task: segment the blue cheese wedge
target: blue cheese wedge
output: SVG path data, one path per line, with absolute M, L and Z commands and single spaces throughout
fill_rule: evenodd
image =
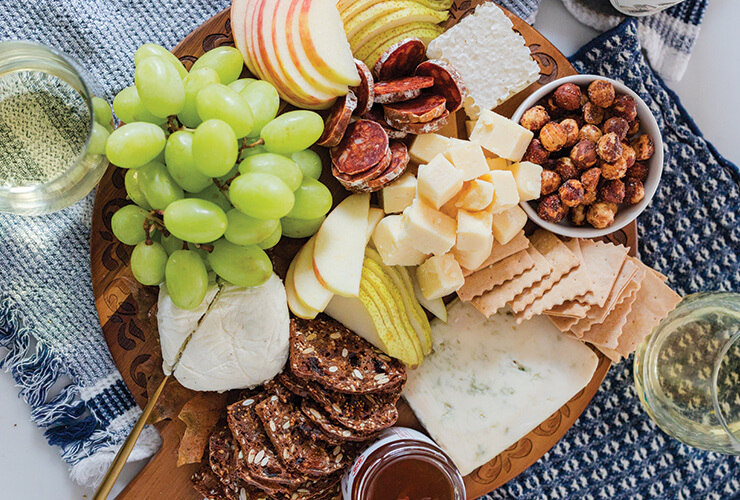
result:
M 468 88 L 469 95 L 464 104 L 466 112 L 471 119 L 476 119 L 481 109 L 492 109 L 528 86 L 539 78 L 539 65 L 533 60 L 522 36 L 515 32 L 511 20 L 491 1 L 478 6 L 473 14 L 466 17 L 456 25 L 429 43 L 427 54 L 428 58 L 443 59 L 456 68 Z
M 403 393 L 418 418 L 433 438 L 452 458 L 462 474 L 466 475 L 495 457 L 539 425 L 588 384 L 596 369 L 598 360 L 594 352 L 582 343 L 564 335 L 543 315 L 516 326 L 514 315 L 508 313 L 496 314 L 487 319 L 469 303 L 456 301 L 448 309 L 448 320 L 446 324 L 436 320 L 432 323 L 433 352 L 417 370 L 408 370 L 408 380 Z

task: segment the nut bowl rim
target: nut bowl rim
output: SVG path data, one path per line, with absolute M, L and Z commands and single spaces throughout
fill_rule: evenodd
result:
M 559 223 L 548 222 L 540 218 L 532 204 L 534 200 L 519 202 L 530 220 L 542 228 L 565 237 L 588 238 L 602 237 L 621 229 L 636 219 L 647 207 L 657 191 L 662 176 L 664 156 L 662 135 L 656 119 L 651 110 L 639 95 L 622 83 L 607 77 L 589 74 L 581 74 L 561 78 L 553 81 L 543 86 L 525 99 L 515 111 L 511 119 L 518 124 L 524 112 L 536 104 L 541 98 L 550 93 L 564 83 L 574 83 L 580 86 L 587 85 L 596 80 L 605 80 L 613 84 L 617 93 L 630 95 L 637 102 L 637 116 L 641 123 L 641 130 L 650 135 L 654 142 L 655 152 L 648 162 L 648 177 L 644 183 L 645 197 L 638 203 L 631 206 L 622 206 L 616 215 L 614 223 L 609 227 L 601 229 L 583 226 L 574 226 L 566 219 Z

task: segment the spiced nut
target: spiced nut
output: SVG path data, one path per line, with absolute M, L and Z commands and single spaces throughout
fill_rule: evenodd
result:
M 580 204 L 585 192 L 581 182 L 575 179 L 570 179 L 563 183 L 561 187 L 559 188 L 558 193 L 564 205 L 568 207 L 574 207 Z
M 626 177 L 635 179 L 639 180 L 643 182 L 647 179 L 649 170 L 647 165 L 642 162 L 636 162 L 630 167 L 629 167 L 626 173 Z
M 586 123 L 597 125 L 601 123 L 604 119 L 604 109 L 596 105 L 591 102 L 588 103 L 583 106 L 583 116 Z
M 620 159 L 624 161 L 628 168 L 632 167 L 636 161 L 636 153 L 634 149 L 628 144 L 622 142 L 623 153 Z
M 564 147 L 571 147 L 577 143 L 579 135 L 579 128 L 578 124 L 576 120 L 572 118 L 567 118 L 560 122 L 561 127 L 566 131 L 567 137 Z
M 603 160 L 608 163 L 616 162 L 623 154 L 623 148 L 620 140 L 616 134 L 612 132 L 604 135 L 598 140 L 596 150 L 599 157 Z
M 621 203 L 625 196 L 625 183 L 618 179 L 614 179 L 612 180 L 608 180 L 600 187 L 598 197 L 599 201 L 603 201 L 613 203 Z
M 537 105 L 525 111 L 521 118 L 520 123 L 523 127 L 531 131 L 535 132 L 539 130 L 550 121 L 550 117 L 546 109 L 542 105 Z
M 564 128 L 559 124 L 555 122 L 548 123 L 540 129 L 539 139 L 543 147 L 550 152 L 558 151 L 563 148 L 567 140 L 567 134 Z
M 621 94 L 616 96 L 610 108 L 613 114 L 623 118 L 629 122 L 633 121 L 637 116 L 637 105 L 635 101 L 631 96 Z
M 594 104 L 602 108 L 607 108 L 611 106 L 615 97 L 615 90 L 611 82 L 604 80 L 596 80 L 589 85 L 588 90 L 588 97 Z
M 595 144 L 602 137 L 603 133 L 596 125 L 590 124 L 586 124 L 580 129 L 579 134 L 579 140 L 587 140 Z
M 557 172 L 550 170 L 543 170 L 541 174 L 541 195 L 548 195 L 557 191 L 561 184 L 562 180 L 560 176 Z
M 641 124 L 640 120 L 636 119 L 629 123 L 630 127 L 628 131 L 628 136 L 633 136 L 637 134 L 639 132 Z
M 580 140 L 571 150 L 569 157 L 577 168 L 582 169 L 588 168 L 596 164 L 598 159 L 597 157 L 596 144 L 587 140 Z
M 587 170 L 582 173 L 580 179 L 581 183 L 586 191 L 595 191 L 598 187 L 599 182 L 601 178 L 601 169 L 598 167 L 594 167 Z
M 579 171 L 573 161 L 568 157 L 563 157 L 556 160 L 554 169 L 561 177 L 562 181 L 566 181 L 572 179 L 577 179 Z
M 621 142 L 627 137 L 630 125 L 624 118 L 618 117 L 611 117 L 605 121 L 602 127 L 604 133 L 615 133 L 618 137 Z
M 586 219 L 594 228 L 601 229 L 611 226 L 614 222 L 615 215 L 618 209 L 618 204 L 607 202 L 596 202 L 589 206 L 586 215 Z
M 558 223 L 564 219 L 568 212 L 568 207 L 565 205 L 557 194 L 552 194 L 540 199 L 537 209 L 538 216 L 548 222 Z
M 601 174 L 603 178 L 607 180 L 620 179 L 624 177 L 629 167 L 627 165 L 624 159 L 620 158 L 616 162 L 612 163 L 605 163 L 605 162 L 601 164 Z
M 569 218 L 572 223 L 577 226 L 583 226 L 586 221 L 586 216 L 587 206 L 582 204 L 577 206 L 570 209 L 568 215 Z
M 581 206 L 585 206 L 593 204 L 596 201 L 597 197 L 597 191 L 593 190 L 595 191 L 586 191 L 581 201 Z
M 578 85 L 571 83 L 567 83 L 559 86 L 555 91 L 553 95 L 556 103 L 559 107 L 569 111 L 573 111 L 579 108 L 581 104 L 581 90 Z
M 639 202 L 643 199 L 645 195 L 645 191 L 644 187 L 643 182 L 638 179 L 632 178 L 627 178 L 624 183 L 625 185 L 625 194 L 622 202 L 628 205 L 633 205 Z
M 650 159 L 653 155 L 655 151 L 655 146 L 653 141 L 646 133 L 637 137 L 631 141 L 631 147 L 635 150 L 636 156 L 636 161 L 642 161 Z

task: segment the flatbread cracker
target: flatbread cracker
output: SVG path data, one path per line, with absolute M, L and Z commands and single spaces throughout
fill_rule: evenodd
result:
M 603 347 L 615 350 L 618 346 L 618 340 L 622 332 L 633 305 L 637 298 L 639 290 L 633 290 L 618 306 L 613 309 L 605 321 L 599 324 L 595 324 L 579 338 L 581 340 L 595 345 L 598 347 Z
M 614 363 L 618 363 L 622 360 L 622 356 L 617 352 L 611 349 L 606 348 L 604 347 L 596 346 L 596 348 L 600 351 L 609 359 Z
M 470 270 L 463 268 L 463 275 L 466 277 L 477 271 L 485 268 L 517 253 L 524 250 L 530 246 L 530 242 L 525 235 L 523 230 L 521 231 L 508 242 L 502 245 L 496 241 L 494 241 L 490 255 L 476 270 Z
M 580 301 L 598 307 L 603 307 L 627 256 L 627 248 L 609 243 L 588 241 L 588 242 L 581 241 L 584 262 L 588 268 L 588 272 L 584 275 L 589 281 L 587 294 L 586 292 Z
M 571 334 L 569 335 L 575 336 L 570 329 L 580 320 L 577 318 L 560 317 L 547 314 L 548 317 L 551 321 L 561 332 Z
M 581 297 L 576 297 L 575 299 L 567 301 L 546 311 L 547 315 L 564 318 L 579 319 L 585 318 L 591 306 L 580 301 Z
M 492 289 L 496 286 L 508 281 L 534 266 L 534 261 L 529 255 L 525 249 L 496 263 L 478 271 L 471 275 L 465 278 L 465 282 L 461 288 L 456 292 L 462 301 L 467 301 Z
M 572 252 L 565 244 L 554 235 L 541 229 L 536 231 L 530 238 L 531 245 L 553 266 L 551 272 L 542 279 L 526 289 L 508 303 L 514 312 L 521 312 L 530 304 L 540 297 L 564 276 L 574 268 L 580 265 L 580 257 Z
M 524 272 L 516 278 L 505 282 L 480 296 L 476 297 L 472 300 L 473 305 L 482 313 L 487 317 L 489 317 L 503 307 L 525 289 L 537 282 L 552 271 L 552 266 L 532 244 L 526 250 L 534 262 L 534 266 Z

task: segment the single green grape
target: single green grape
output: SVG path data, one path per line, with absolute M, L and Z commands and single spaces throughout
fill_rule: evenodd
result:
M 180 187 L 184 190 L 193 193 L 200 192 L 213 183 L 212 179 L 204 175 L 196 168 L 192 153 L 193 134 L 187 131 L 183 130 L 174 132 L 169 137 L 165 149 L 165 163 L 170 174 Z
M 310 177 L 317 180 L 320 178 L 323 168 L 322 160 L 319 155 L 315 151 L 308 149 L 296 152 L 291 154 L 291 158 L 301 169 L 305 177 Z
M 113 113 L 111 107 L 109 103 L 103 99 L 98 97 L 92 97 L 92 103 L 94 120 L 101 125 L 105 126 L 110 125 L 113 118 Z
M 165 276 L 169 296 L 177 307 L 188 310 L 197 307 L 204 300 L 208 287 L 208 275 L 204 262 L 196 252 L 180 249 L 170 255 L 166 263 Z
M 96 122 L 93 122 L 91 131 L 91 135 L 88 147 L 88 153 L 95 155 L 104 155 L 106 151 L 106 143 L 110 133 L 106 130 L 104 126 Z
M 248 173 L 266 173 L 274 175 L 281 179 L 293 192 L 300 186 L 303 179 L 303 174 L 300 168 L 290 159 L 284 156 L 271 153 L 264 153 L 250 156 L 241 162 L 239 166 L 239 172 L 243 174 Z
M 143 227 L 147 217 L 147 211 L 136 205 L 127 205 L 116 211 L 111 218 L 111 228 L 114 235 L 118 240 L 127 245 L 136 245 L 141 242 L 145 241 L 147 232 Z
M 241 92 L 245 88 L 258 80 L 251 78 L 242 78 L 228 84 L 229 88 L 237 92 Z
M 321 116 L 312 111 L 298 110 L 284 113 L 268 123 L 262 128 L 261 137 L 265 142 L 265 147 L 268 152 L 283 154 L 289 154 L 306 149 L 317 141 L 323 132 L 324 124 Z
M 232 90 L 225 85 L 215 83 L 206 86 L 198 92 L 196 100 L 198 114 L 202 120 L 217 119 L 224 121 L 231 127 L 238 139 L 248 136 L 252 130 L 253 122 L 252 112 L 248 103 L 239 93 Z
M 248 245 L 260 243 L 273 234 L 280 225 L 279 220 L 264 220 L 251 217 L 243 213 L 236 209 L 231 209 L 226 214 L 228 220 L 228 224 L 224 236 L 228 241 L 237 245 Z
M 211 119 L 200 124 L 194 133 L 192 149 L 196 167 L 202 174 L 211 177 L 219 177 L 229 172 L 235 164 L 238 156 L 238 142 L 233 130 L 226 122 L 216 119 Z
M 326 214 L 331 208 L 333 202 L 331 193 L 327 187 L 319 181 L 306 176 L 298 189 L 294 193 L 295 202 L 292 209 L 286 216 L 298 219 L 314 219 Z
M 214 183 L 199 193 L 185 193 L 185 199 L 202 199 L 213 203 L 220 207 L 225 212 L 227 212 L 233 208 L 227 195 L 227 194 L 220 190 Z
M 105 151 L 109 161 L 116 166 L 123 168 L 139 168 L 153 161 L 164 149 L 166 140 L 164 131 L 156 125 L 143 122 L 136 122 L 126 124 L 117 128 L 109 137 L 106 143 Z
M 176 251 L 183 249 L 183 241 L 175 236 L 171 234 L 167 236 L 161 235 L 160 242 L 165 249 L 168 255 L 172 255 Z
M 264 240 L 257 245 L 262 249 L 265 250 L 272 248 L 279 243 L 282 236 L 282 230 L 280 221 L 278 219 L 278 226 L 273 232 L 273 233 Z
M 188 249 L 198 254 L 201 258 L 205 265 L 207 270 L 212 270 L 208 259 L 209 252 L 200 245 L 192 243 L 188 243 Z M 215 281 L 215 276 L 214 279 Z
M 237 286 L 250 287 L 261 285 L 272 275 L 272 264 L 266 253 L 256 245 L 242 246 L 236 245 L 222 238 L 213 243 L 214 249 L 208 256 L 212 269 L 222 278 Z
M 288 214 L 292 208 L 294 203 L 293 193 L 287 185 L 276 176 L 264 173 L 247 173 L 239 176 L 231 184 L 229 190 L 230 199 L 235 208 L 252 217 L 260 219 L 278 219 Z
M 264 126 L 276 117 L 280 106 L 280 97 L 275 87 L 266 81 L 256 81 L 240 91 L 241 96 L 245 99 L 252 111 L 253 121 L 253 125 L 251 133 L 255 136 L 259 135 Z
M 196 243 L 209 243 L 222 237 L 227 228 L 228 220 L 223 210 L 214 203 L 199 199 L 183 199 L 171 203 L 164 211 L 164 224 L 168 231 L 175 236 L 185 241 Z
M 145 58 L 153 56 L 161 57 L 173 66 L 183 80 L 189 73 L 180 60 L 171 52 L 159 45 L 151 43 L 147 43 L 140 46 L 135 53 L 134 60 L 136 66 Z
M 131 256 L 130 263 L 132 272 L 134 276 L 142 285 L 153 286 L 161 284 L 165 278 L 165 270 L 168 256 L 163 246 L 159 243 L 151 241 L 151 243 L 141 242 L 135 246 Z
M 196 61 L 191 68 L 191 72 L 204 67 L 208 67 L 214 69 L 219 75 L 221 84 L 227 85 L 238 79 L 243 69 L 243 59 L 239 50 L 233 47 L 221 46 L 213 49 L 207 52 Z
M 305 238 L 311 236 L 317 232 L 326 218 L 326 214 L 314 219 L 297 219 L 288 217 L 284 217 L 281 219 L 282 235 L 291 238 Z
M 154 115 L 145 108 L 141 101 L 135 86 L 131 86 L 123 89 L 115 97 L 113 103 L 113 110 L 118 118 L 125 123 L 134 123 L 139 121 L 161 125 L 167 123 L 167 118 L 161 118 Z
M 193 128 L 197 127 L 202 121 L 197 110 L 197 96 L 200 91 L 209 85 L 221 83 L 219 77 L 215 70 L 207 67 L 204 67 L 193 71 L 192 70 L 184 80 L 185 96 L 185 100 L 182 111 L 178 114 L 178 118 L 186 127 Z
M 124 184 L 128 197 L 137 205 L 147 210 L 151 209 L 151 207 L 139 185 L 139 170 L 135 169 L 130 169 L 125 172 Z
M 164 58 L 157 56 L 143 58 L 136 67 L 135 78 L 136 89 L 141 100 L 146 109 L 156 116 L 165 118 L 171 115 L 175 115 L 181 112 L 185 101 L 185 92 L 183 80 L 175 68 Z
M 159 162 L 152 162 L 140 169 L 139 181 L 139 185 L 147 200 L 153 209 L 160 210 L 164 210 L 173 202 L 183 199 L 184 195 L 182 188 L 177 184 L 169 173 L 166 166 Z

